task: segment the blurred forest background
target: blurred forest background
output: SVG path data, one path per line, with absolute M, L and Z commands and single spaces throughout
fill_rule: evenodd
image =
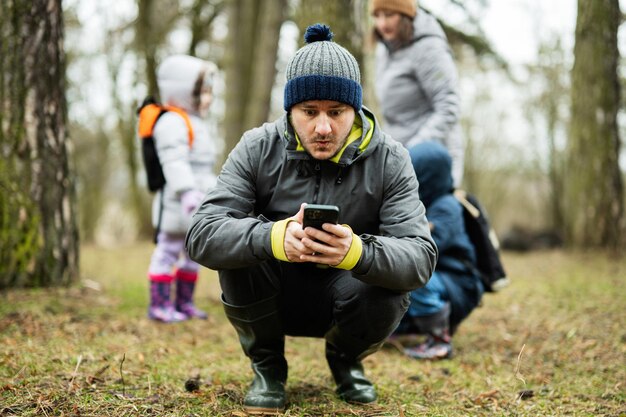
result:
M 216 123 L 222 136 L 216 141 L 224 159 L 245 130 L 277 117 L 281 112 L 286 60 L 302 45 L 302 30 L 311 23 L 324 22 L 331 26 L 337 42 L 349 49 L 362 64 L 365 105 L 376 110 L 373 92 L 371 22 L 365 0 L 126 0 L 113 3 L 79 0 L 3 0 L 0 24 L 0 288 L 71 283 L 77 279 L 80 244 L 117 245 L 151 237 L 150 212 L 151 195 L 147 191 L 135 128 L 137 107 L 147 94 L 158 96 L 154 69 L 165 56 L 181 52 L 214 61 L 220 69 L 210 123 Z M 459 70 L 463 108 L 462 122 L 467 148 L 463 188 L 481 198 L 501 239 L 512 249 L 523 250 L 555 245 L 623 252 L 625 242 L 624 175 L 626 160 L 620 137 L 624 137 L 623 62 L 618 49 L 619 30 L 623 17 L 618 0 L 578 0 L 571 45 L 563 41 L 563 34 L 553 33 L 539 40 L 535 63 L 514 67 L 495 50 L 480 21 L 491 6 L 489 0 L 422 1 L 424 8 L 437 4 L 431 11 L 441 22 L 449 38 Z

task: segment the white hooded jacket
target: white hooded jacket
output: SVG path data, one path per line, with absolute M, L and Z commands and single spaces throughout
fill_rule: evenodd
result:
M 212 69 L 210 63 L 191 56 L 175 55 L 164 60 L 157 70 L 157 80 L 163 104 L 177 107 L 187 112 L 192 126 L 194 139 L 191 148 L 189 144 L 188 128 L 183 118 L 174 112 L 167 112 L 159 118 L 154 128 L 153 135 L 166 181 L 164 188 L 156 193 L 152 208 L 152 221 L 154 226 L 159 226 L 159 230 L 167 233 L 184 235 L 189 226 L 191 216 L 183 212 L 180 200 L 183 193 L 192 189 L 205 193 L 216 184 L 216 176 L 214 172 L 218 140 L 215 129 L 199 116 L 197 101 L 193 94 L 197 80 L 204 73 L 206 83 Z

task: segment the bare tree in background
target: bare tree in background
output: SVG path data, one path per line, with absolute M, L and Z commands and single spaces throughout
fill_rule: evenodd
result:
M 78 278 L 79 244 L 75 209 L 75 191 L 73 174 L 69 164 L 69 141 L 66 130 L 67 112 L 65 93 L 65 58 L 63 48 L 64 28 L 61 0 L 9 0 L 4 2 L 0 20 L 1 26 L 0 95 L 1 115 L 0 142 L 2 157 L 0 174 L 1 198 L 0 287 L 19 286 L 43 286 L 69 284 Z
M 226 92 L 225 96 L 226 108 L 224 127 L 226 152 L 233 148 L 240 138 L 242 133 L 267 121 L 270 112 L 271 92 L 276 76 L 276 62 L 280 29 L 286 17 L 287 0 L 273 0 L 259 1 L 232 0 L 229 5 L 228 37 L 224 59 L 225 66 Z
M 211 41 L 211 32 L 215 19 L 224 11 L 226 0 L 195 0 L 189 11 L 185 13 L 189 16 L 190 20 L 191 41 L 190 42 L 188 54 L 193 56 L 197 56 L 197 49 L 199 44 L 204 41 Z
M 178 1 L 173 6 L 170 1 L 167 6 L 162 2 L 158 0 L 138 0 L 138 13 L 135 28 L 135 49 L 143 58 L 145 64 L 144 73 L 147 80 L 148 90 L 148 94 L 158 98 L 158 88 L 156 76 L 157 56 L 157 51 L 164 43 L 174 23 L 179 18 L 178 5 Z
M 142 183 L 144 175 L 136 136 L 137 108 L 143 98 L 135 95 L 146 85 L 146 95 L 159 96 L 156 75 L 156 68 L 160 60 L 171 51 L 171 34 L 175 29 L 188 28 L 191 35 L 188 46 L 183 46 L 193 56 L 197 51 L 206 52 L 205 46 L 211 39 L 214 21 L 224 9 L 225 0 L 196 0 L 192 2 L 175 0 L 137 0 L 136 14 L 129 12 L 111 12 L 110 5 L 104 3 L 92 11 L 102 23 L 104 36 L 94 49 L 86 50 L 77 42 L 91 30 L 83 25 L 94 17 L 87 17 L 82 23 L 78 15 L 80 4 L 67 5 L 65 12 L 68 53 L 72 60 L 71 83 L 68 91 L 79 111 L 73 111 L 79 118 L 71 125 L 80 140 L 77 144 L 78 183 L 82 240 L 128 238 L 136 233 L 145 239 L 153 234 L 150 212 L 150 195 Z M 132 224 L 132 231 L 122 228 L 123 223 L 112 221 L 121 228 L 110 228 L 111 216 L 119 209 L 123 210 L 125 218 Z M 94 96 L 89 86 L 97 83 L 106 90 L 102 97 Z M 93 103 L 107 103 L 108 107 L 103 115 Z M 220 48 L 211 48 L 212 60 L 219 56 Z M 104 75 L 99 71 L 103 64 L 106 71 Z
M 148 87 L 148 96 L 159 98 L 156 70 L 159 59 L 159 51 L 166 43 L 167 38 L 183 14 L 177 1 L 149 0 L 138 0 L 138 14 L 133 28 L 120 27 L 110 32 L 105 46 L 108 64 L 113 83 L 112 95 L 117 116 L 117 133 L 121 141 L 125 164 L 128 174 L 129 203 L 141 236 L 150 236 L 153 231 L 150 213 L 150 202 L 145 188 L 140 185 L 139 180 L 143 167 L 137 152 L 138 146 L 135 129 L 136 123 L 135 108 L 126 105 L 120 96 L 119 77 L 122 62 L 129 53 L 136 53 L 143 64 L 143 75 Z M 202 10 L 207 1 L 196 0 L 189 12 L 198 14 L 192 17 L 192 42 L 190 49 L 194 50 L 204 32 L 200 25 L 204 23 Z M 126 29 L 134 30 L 134 51 L 130 48 L 118 49 L 118 54 L 113 53 L 117 45 L 123 38 L 122 34 Z
M 547 164 L 548 184 L 547 208 L 548 216 L 548 227 L 561 235 L 564 228 L 563 201 L 564 167 L 564 148 L 558 146 L 557 135 L 565 129 L 567 122 L 566 108 L 569 103 L 570 89 L 566 54 L 559 38 L 554 38 L 554 40 L 541 44 L 539 49 L 538 62 L 528 67 L 534 83 L 538 83 L 539 87 L 528 103 L 527 114 L 531 125 L 537 125 L 538 119 L 544 123 L 539 123 L 545 130 L 537 133 L 541 141 L 546 141 L 548 146 L 548 154 L 544 156 Z M 544 147 L 539 147 L 542 153 Z M 532 92 L 532 88 L 527 89 Z
M 567 165 L 565 190 L 566 240 L 569 245 L 579 247 L 591 247 L 618 248 L 624 228 L 624 193 L 618 159 L 620 146 L 617 122 L 617 115 L 620 104 L 620 88 L 617 70 L 619 59 L 617 32 L 622 17 L 617 0 L 579 0 L 574 52 L 575 61 L 572 73 L 572 94 L 570 132 L 567 153 Z
M 364 55 L 366 34 L 369 29 L 367 26 L 367 0 L 326 0 L 312 1 L 300 0 L 299 5 L 295 13 L 294 20 L 302 33 L 309 26 L 316 23 L 322 23 L 330 26 L 334 35 L 333 40 L 344 47 L 351 52 L 359 64 L 362 71 L 365 69 L 364 64 Z

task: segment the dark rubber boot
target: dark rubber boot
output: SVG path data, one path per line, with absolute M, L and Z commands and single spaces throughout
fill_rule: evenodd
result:
M 326 357 L 332 374 L 337 386 L 336 392 L 340 398 L 347 402 L 361 404 L 374 402 L 377 398 L 377 394 L 373 385 L 365 376 L 361 360 L 381 347 L 384 341 L 374 344 L 368 343 L 350 336 L 341 331 L 336 325 L 325 335 L 326 341 Z
M 281 413 L 285 408 L 286 397 L 284 388 L 287 378 L 287 363 L 284 357 L 284 335 L 277 303 L 277 297 L 270 298 L 247 306 L 236 306 L 226 303 L 221 297 L 227 317 L 236 330 L 244 353 L 251 359 L 251 366 L 254 373 L 254 378 L 244 399 L 244 409 L 250 414 L 264 415 Z

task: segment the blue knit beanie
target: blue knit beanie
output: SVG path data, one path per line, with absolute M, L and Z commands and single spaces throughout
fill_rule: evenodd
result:
M 301 102 L 311 100 L 330 100 L 349 104 L 358 112 L 362 105 L 362 88 L 360 84 L 360 71 L 357 61 L 349 51 L 332 41 L 333 34 L 328 26 L 321 24 L 315 24 L 307 28 L 304 37 L 307 44 L 298 50 L 286 67 L 286 77 L 287 81 L 284 92 L 284 109 L 288 111 L 294 105 Z

